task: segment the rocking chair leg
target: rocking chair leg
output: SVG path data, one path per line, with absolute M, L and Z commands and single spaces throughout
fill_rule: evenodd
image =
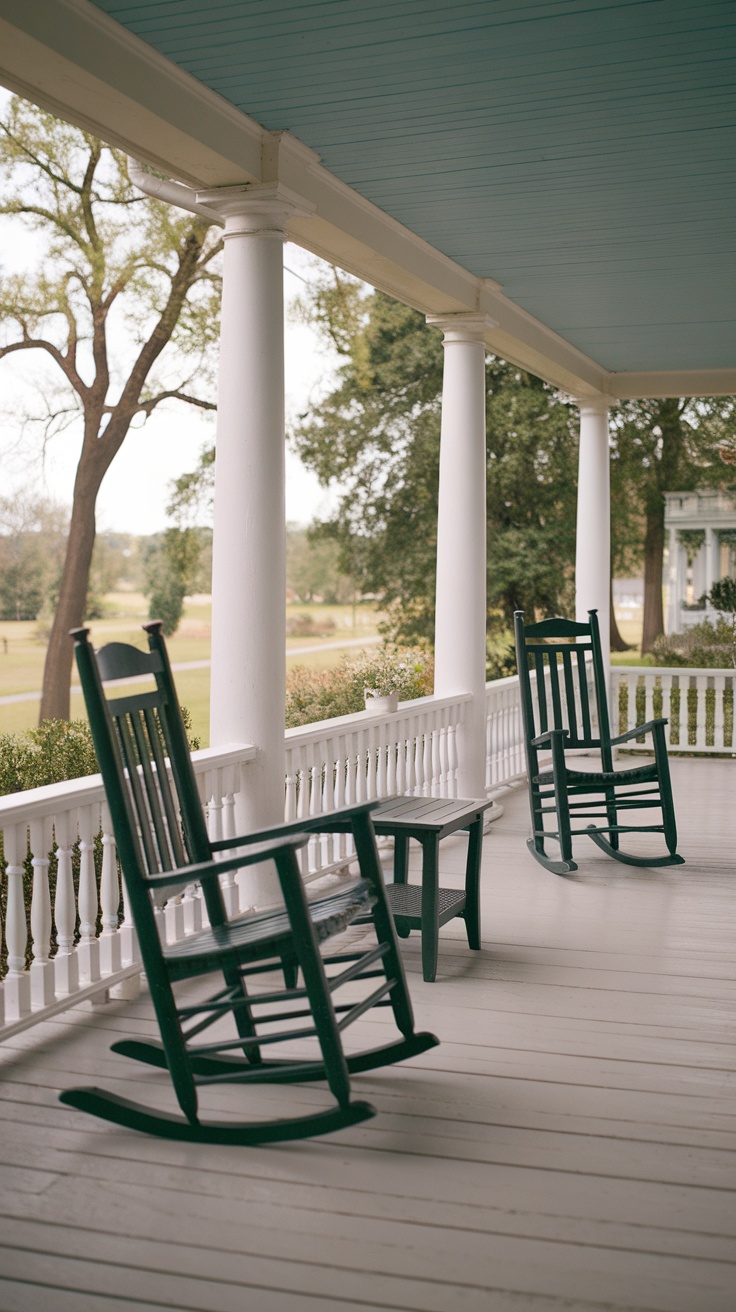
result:
M 282 971 L 286 989 L 294 989 L 297 987 L 299 966 L 296 960 L 290 957 L 282 956 Z
M 244 1003 L 234 1008 L 233 1015 L 238 1034 L 241 1038 L 249 1041 L 257 1038 L 256 1030 L 249 1002 L 245 983 L 237 966 L 224 966 L 223 975 L 229 987 L 237 990 L 242 996 Z M 250 1064 L 258 1064 L 261 1060 L 260 1049 L 250 1041 L 244 1050 Z
M 276 864 L 286 904 L 295 933 L 295 943 L 301 959 L 300 964 L 306 990 L 311 1003 L 315 1028 L 323 1056 L 327 1081 L 334 1096 L 343 1109 L 350 1105 L 350 1086 L 348 1070 L 328 986 L 325 971 L 308 908 L 298 862 L 294 850 L 287 850 L 276 856 Z
M 606 809 L 608 824 L 612 827 L 609 836 L 611 848 L 618 850 L 619 845 L 619 835 L 614 828 L 618 822 L 618 815 L 615 803 L 615 791 L 609 788 L 606 792 Z

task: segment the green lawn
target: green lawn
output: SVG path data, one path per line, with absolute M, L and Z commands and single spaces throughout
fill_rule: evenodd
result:
M 332 668 L 339 662 L 346 648 L 335 648 L 330 644 L 375 638 L 380 617 L 371 604 L 365 603 L 357 606 L 295 605 L 287 607 L 287 617 L 308 614 L 317 630 L 325 626 L 325 619 L 333 621 L 334 627 L 322 637 L 307 634 L 287 638 L 287 669 L 298 663 L 316 668 Z M 37 691 L 41 686 L 45 653 L 45 642 L 36 622 L 0 622 L 0 696 Z M 111 594 L 105 599 L 106 618 L 89 622 L 96 647 L 112 640 L 146 645 L 140 626 L 147 620 L 147 600 L 140 594 L 126 592 Z M 211 605 L 209 598 L 196 597 L 188 601 L 179 630 L 167 643 L 173 664 L 210 659 Z M 177 672 L 176 679 L 181 701 L 191 711 L 193 732 L 205 747 L 209 740 L 209 701 L 210 669 Z M 32 727 L 37 721 L 39 703 L 35 700 L 0 706 L 0 732 L 13 732 Z M 72 718 L 86 718 L 80 694 L 72 694 Z M 289 652 L 304 647 L 327 648 L 289 657 Z
M 336 626 L 324 636 L 297 635 L 287 638 L 287 669 L 297 664 L 320 669 L 332 668 L 338 664 L 346 648 L 333 648 L 331 644 L 375 637 L 380 616 L 369 603 L 356 606 L 289 605 L 286 618 L 308 614 L 318 630 L 328 619 Z M 35 622 L 0 622 L 0 696 L 40 690 L 46 646 Z M 147 618 L 147 601 L 140 593 L 111 593 L 106 599 L 107 617 L 90 623 L 95 645 L 113 640 L 145 645 L 140 626 Z M 168 642 L 172 663 L 210 659 L 211 604 L 209 598 L 198 597 L 188 600 L 179 630 Z M 176 678 L 181 701 L 190 710 L 194 733 L 205 747 L 209 740 L 209 698 L 210 670 L 178 671 Z M 31 727 L 37 722 L 38 701 L 28 701 L 9 705 L 0 705 L 0 732 L 12 732 Z M 633 647 L 632 651 L 612 654 L 612 664 L 651 664 L 651 660 L 639 658 L 640 621 L 623 619 L 618 622 L 623 636 Z M 72 717 L 85 718 L 81 695 L 72 695 Z M 290 652 L 303 647 L 317 647 L 323 650 L 289 656 Z

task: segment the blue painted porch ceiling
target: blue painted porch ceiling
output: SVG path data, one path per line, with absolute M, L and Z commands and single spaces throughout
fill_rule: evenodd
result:
M 335 175 L 476 275 L 499 280 L 510 298 L 611 371 L 725 368 L 736 366 L 736 270 L 734 259 L 736 200 L 736 2 L 728 0 L 349 0 L 97 0 L 100 8 L 269 130 L 286 129 L 320 154 Z

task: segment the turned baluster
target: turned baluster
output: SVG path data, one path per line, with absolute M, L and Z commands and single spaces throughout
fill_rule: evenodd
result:
M 102 918 L 102 934 L 99 942 L 101 971 L 103 975 L 113 974 L 122 967 L 122 944 L 118 928 L 120 892 L 116 860 L 116 847 L 109 814 L 106 805 L 102 810 L 102 845 L 103 849 L 100 894 Z
M 20 1019 L 31 1011 L 31 994 L 30 977 L 25 968 L 25 956 L 27 944 L 27 929 L 23 885 L 24 867 L 23 863 L 27 850 L 27 828 L 25 824 L 17 824 L 4 829 L 4 851 L 7 862 L 7 902 L 5 932 L 8 955 L 8 973 L 4 981 L 5 1023 Z
M 75 829 L 69 812 L 62 812 L 55 817 L 54 830 L 56 844 L 57 870 L 54 904 L 54 915 L 57 939 L 57 951 L 54 961 L 56 995 L 60 997 L 74 993 L 79 987 L 79 966 L 77 953 L 74 947 L 74 935 L 76 916 L 72 864 L 72 847 L 75 835 Z
M 207 810 L 207 821 L 208 833 L 211 841 L 219 841 L 224 837 L 223 830 L 223 815 L 221 770 L 213 770 L 211 778 L 210 797 Z M 227 872 L 219 878 L 228 918 L 238 914 L 239 910 L 240 897 L 238 887 L 231 872 Z
M 80 922 L 80 940 L 78 948 L 80 981 L 85 984 L 96 982 L 101 978 L 99 946 L 96 936 L 96 925 L 98 913 L 98 897 L 94 863 L 94 838 L 91 806 L 79 808 L 80 864 L 78 907 Z
M 32 820 L 30 827 L 32 862 L 31 930 L 33 942 L 33 957 L 30 970 L 31 988 L 31 1005 L 33 1010 L 43 1009 L 54 1000 L 54 966 L 49 957 L 52 923 L 51 904 L 49 886 L 49 851 L 51 846 L 50 819 Z

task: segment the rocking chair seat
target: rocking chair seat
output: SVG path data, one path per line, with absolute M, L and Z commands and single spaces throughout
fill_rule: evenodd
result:
M 623 770 L 605 771 L 599 772 L 566 770 L 566 779 L 568 784 L 575 785 L 576 791 L 586 788 L 590 791 L 597 791 L 603 788 L 625 784 L 643 783 L 657 780 L 657 771 L 654 763 L 641 766 Z M 554 785 L 554 774 L 551 770 L 535 776 L 534 782 L 543 785 Z
M 188 970 L 197 959 L 220 959 L 223 953 L 229 950 L 237 951 L 239 959 L 244 959 L 244 952 L 254 960 L 262 956 L 272 957 L 281 940 L 288 942 L 293 934 L 286 908 L 279 908 L 270 912 L 250 915 L 204 929 L 162 949 L 166 963 L 187 962 Z M 361 879 L 340 890 L 307 902 L 317 942 L 323 942 L 345 929 L 356 916 L 370 911 L 375 900 L 366 881 Z

